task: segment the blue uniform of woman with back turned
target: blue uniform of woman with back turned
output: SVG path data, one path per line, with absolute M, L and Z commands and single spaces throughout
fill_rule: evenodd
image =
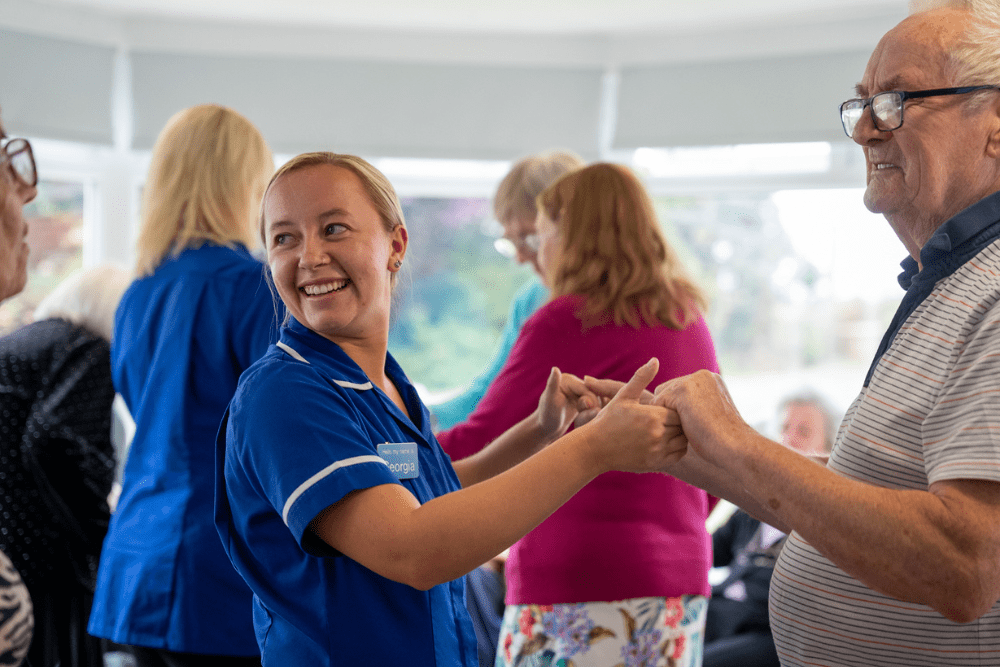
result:
M 261 264 L 247 249 L 254 244 L 254 214 L 274 165 L 272 155 L 260 134 L 247 119 L 225 107 L 203 105 L 180 112 L 171 119 L 157 141 L 145 190 L 136 281 L 129 287 L 118 309 L 112 351 L 113 380 L 136 421 L 136 432 L 124 470 L 122 493 L 103 548 L 89 632 L 127 646 L 140 667 L 259 665 L 259 653 L 253 634 L 250 590 L 229 562 L 214 527 L 214 443 L 219 424 L 242 371 L 262 355 L 276 336 L 275 310 Z

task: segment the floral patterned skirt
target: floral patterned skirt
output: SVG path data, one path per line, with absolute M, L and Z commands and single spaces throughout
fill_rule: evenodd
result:
M 707 603 L 705 596 L 684 596 L 672 598 L 638 598 L 621 601 L 547 605 L 507 605 L 503 619 L 495 667 L 699 667 L 702 663 L 703 640 Z

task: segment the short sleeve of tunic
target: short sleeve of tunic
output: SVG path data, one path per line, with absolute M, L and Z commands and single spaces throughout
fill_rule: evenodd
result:
M 256 366 L 245 375 L 230 408 L 226 437 L 230 451 L 226 456 L 227 484 L 231 474 L 243 477 L 242 481 L 263 497 L 281 517 L 301 546 L 308 551 L 315 552 L 323 547 L 310 540 L 303 540 L 308 525 L 320 512 L 354 490 L 399 482 L 376 451 L 377 434 L 372 432 L 345 393 L 349 391 L 330 382 L 304 363 L 273 358 Z M 328 550 L 316 555 L 329 554 Z

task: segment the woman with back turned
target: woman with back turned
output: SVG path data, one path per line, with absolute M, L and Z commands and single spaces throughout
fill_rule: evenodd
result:
M 569 659 L 578 667 L 617 665 L 690 666 L 699 665 L 712 549 L 704 521 L 714 501 L 702 491 L 668 476 L 608 472 L 598 477 L 511 548 L 506 567 L 507 601 L 496 665 L 541 665 Z M 538 196 L 538 262 L 553 297 L 525 323 L 505 365 L 467 421 L 437 435 L 443 448 L 459 464 L 533 409 L 528 398 L 545 386 L 545 369 L 554 366 L 575 375 L 626 381 L 637 364 L 654 355 L 661 361 L 655 384 L 705 368 L 718 371 L 713 342 L 703 318 L 704 297 L 659 229 L 651 199 L 637 177 L 624 166 L 599 162 L 565 175 Z
M 113 379 L 136 421 L 136 431 L 124 470 L 121 495 L 103 548 L 89 632 L 129 647 L 140 667 L 260 665 L 251 619 L 251 592 L 228 561 L 213 524 L 215 435 L 240 373 L 264 352 L 275 331 L 275 312 L 260 264 L 249 252 L 255 246 L 254 217 L 273 166 L 271 151 L 258 131 L 245 117 L 223 106 L 202 105 L 179 112 L 170 120 L 154 146 L 149 176 L 145 185 L 136 279 L 124 296 L 117 313 L 112 351 Z

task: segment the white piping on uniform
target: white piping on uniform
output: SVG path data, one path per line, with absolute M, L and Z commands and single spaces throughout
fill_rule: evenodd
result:
M 370 381 L 362 384 L 339 380 L 334 380 L 334 383 L 342 387 L 357 390 L 371 390 L 373 386 Z M 275 345 L 283 350 L 295 359 L 308 364 L 311 363 L 295 350 L 286 344 L 279 341 Z
M 276 346 L 283 350 L 295 359 L 308 364 L 311 363 L 302 356 L 295 350 L 286 344 L 280 341 L 276 343 Z
M 292 506 L 297 499 L 310 488 L 324 478 L 339 469 L 353 465 L 371 462 L 377 462 L 387 466 L 389 465 L 381 456 L 371 455 L 354 457 L 335 462 L 312 476 L 304 482 L 290 495 L 285 504 L 282 511 L 283 522 L 288 526 L 288 515 Z
M 373 386 L 370 381 L 366 383 L 362 384 L 353 383 L 346 381 L 338 380 L 334 380 L 334 383 L 342 387 L 347 388 L 358 390 L 371 390 Z

